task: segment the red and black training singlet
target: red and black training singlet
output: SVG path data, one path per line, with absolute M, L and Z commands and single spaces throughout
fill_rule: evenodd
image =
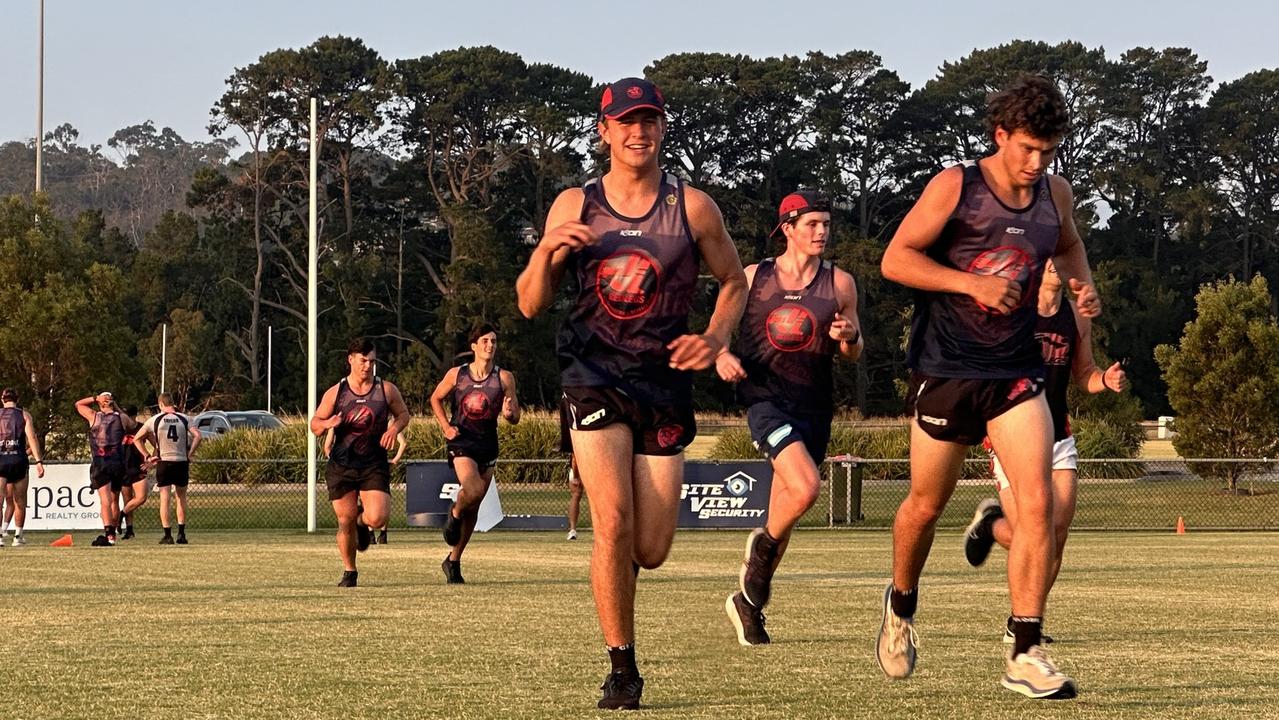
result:
M 456 442 L 496 445 L 498 419 L 505 396 L 498 367 L 494 366 L 485 378 L 477 380 L 472 377 L 469 363 L 460 366 L 452 396 L 452 424 L 460 430 Z
M 989 188 L 976 161 L 965 162 L 961 198 L 937 241 L 928 250 L 929 257 L 947 267 L 971 273 L 1001 276 L 1015 280 L 1021 285 L 1021 304 L 1008 315 L 986 310 L 968 295 L 917 291 L 907 364 L 925 375 L 942 378 L 1012 379 L 1038 373 L 1044 365 L 1034 336 L 1037 319 L 1037 298 L 1045 262 L 1054 254 L 1060 235 L 1060 222 L 1046 175 L 1037 182 L 1031 204 L 1019 209 L 1005 206 Z
M 1058 311 L 1052 316 L 1039 316 L 1035 334 L 1040 346 L 1045 369 L 1045 393 L 1054 425 L 1054 442 L 1061 441 L 1071 435 L 1068 418 L 1067 393 L 1072 374 L 1072 368 L 1079 341 L 1078 326 L 1068 298 L 1062 298 Z
M 330 460 L 345 467 L 354 468 L 364 468 L 387 463 L 387 452 L 379 443 L 388 426 L 389 408 L 381 379 L 374 376 L 372 388 L 365 395 L 358 395 L 351 389 L 345 377 L 339 383 L 334 412 L 343 419 L 335 430 L 334 443 Z
M 89 427 L 88 438 L 92 454 L 96 457 L 111 458 L 122 458 L 121 447 L 125 436 L 125 432 L 122 417 L 118 412 L 104 413 L 98 410 L 95 414 L 94 420 Z
M 571 254 L 569 262 L 578 284 L 577 298 L 557 337 L 557 349 L 564 386 L 615 387 L 648 402 L 664 402 L 688 394 L 692 380 L 691 373 L 670 369 L 668 343 L 688 332 L 688 319 L 698 271 L 698 258 L 685 213 L 683 184 L 674 176 L 665 172 L 653 207 L 641 218 L 627 218 L 609 207 L 600 178 L 585 183 L 581 220 L 600 236 L 600 242 Z
M 11 408 L 0 408 L 0 463 L 23 462 L 27 458 L 26 421 L 23 409 L 16 407 Z
M 739 398 L 748 406 L 765 400 L 791 411 L 808 414 L 829 414 L 833 408 L 832 360 L 838 344 L 828 333 L 839 307 L 834 281 L 834 268 L 829 261 L 821 262 L 815 275 L 805 288 L 798 290 L 783 290 L 777 278 L 775 259 L 770 258 L 759 262 L 752 280 L 736 352 L 748 377 L 738 383 Z

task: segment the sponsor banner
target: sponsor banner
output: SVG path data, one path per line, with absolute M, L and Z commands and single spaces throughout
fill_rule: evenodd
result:
M 101 529 L 98 496 L 89 486 L 89 464 L 56 464 L 46 466 L 45 478 L 37 478 L 33 467 L 29 475 L 26 519 L 24 529 L 28 531 L 59 530 Z
M 727 463 L 686 463 L 679 511 L 678 528 L 752 528 L 762 526 L 765 522 L 771 490 L 772 472 L 771 465 L 765 461 Z
M 443 461 L 431 462 L 409 463 L 406 472 L 406 512 L 409 526 L 442 527 L 448 512 L 460 486 L 453 470 Z M 480 505 L 476 528 L 479 532 L 486 532 L 500 523 L 503 517 L 497 483 L 493 481 Z

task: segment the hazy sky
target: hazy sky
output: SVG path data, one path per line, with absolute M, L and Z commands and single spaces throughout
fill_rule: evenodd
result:
M 204 139 L 209 107 L 222 94 L 226 77 L 272 49 L 303 46 L 328 33 L 359 37 L 389 60 L 419 56 L 458 46 L 489 44 L 521 54 L 527 60 L 553 63 L 586 73 L 599 81 L 640 74 L 647 63 L 675 51 L 720 51 L 764 57 L 818 50 L 833 53 L 862 48 L 881 54 L 886 65 L 916 87 L 933 76 L 941 62 L 1015 39 L 1077 40 L 1090 47 L 1103 46 L 1113 58 L 1132 46 L 1186 46 L 1197 52 L 1216 81 L 1230 81 L 1257 69 L 1279 67 L 1279 2 L 1238 0 L 1143 2 L 1083 0 L 1072 2 L 858 2 L 851 0 L 696 2 L 536 2 L 509 0 L 438 1 L 230 0 L 46 0 L 45 129 L 68 122 L 80 129 L 82 141 L 103 143 L 115 130 L 150 119 L 191 139 Z M 32 138 L 35 131 L 37 0 L 0 0 L 0 141 Z

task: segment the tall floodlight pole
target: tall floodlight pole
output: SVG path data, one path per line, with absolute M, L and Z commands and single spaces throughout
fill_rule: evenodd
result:
M 162 348 L 161 367 L 160 390 L 161 394 L 165 393 L 167 369 L 167 323 L 162 324 Z
M 44 58 L 44 0 L 39 0 L 39 29 L 37 75 L 37 107 L 36 148 L 35 192 L 42 192 L 42 154 L 43 132 L 43 80 Z
M 273 338 L 273 331 L 272 326 L 268 325 L 267 367 L 267 386 L 266 390 L 267 412 L 272 412 L 272 360 Z
M 309 237 L 308 260 L 308 317 L 307 396 L 308 418 L 314 415 L 318 405 L 316 388 L 317 378 L 317 178 L 317 98 L 310 98 L 310 165 L 309 188 Z M 316 436 L 307 430 L 307 531 L 316 532 L 317 492 L 317 459 Z

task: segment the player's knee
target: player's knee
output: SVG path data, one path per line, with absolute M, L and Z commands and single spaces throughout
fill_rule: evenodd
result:
M 670 547 L 670 543 L 664 543 L 659 545 L 651 545 L 647 547 L 641 546 L 635 547 L 633 555 L 634 562 L 638 564 L 642 568 L 648 570 L 656 569 L 662 565 L 669 554 Z
M 792 487 L 792 491 L 797 499 L 806 510 L 812 507 L 817 501 L 820 491 L 820 479 L 815 469 L 811 469 L 804 472 L 797 480 Z
M 592 521 L 594 536 L 597 542 L 602 541 L 610 543 L 616 543 L 624 540 L 629 543 L 634 533 L 634 524 L 632 515 L 623 512 L 619 509 L 593 508 Z
M 919 526 L 932 526 L 940 519 L 945 507 L 945 503 L 938 502 L 936 498 L 923 496 L 909 495 L 898 512 L 904 514 L 908 520 Z
M 381 527 L 386 524 L 389 514 L 385 509 L 373 511 L 366 508 L 363 514 L 363 522 L 370 527 Z

